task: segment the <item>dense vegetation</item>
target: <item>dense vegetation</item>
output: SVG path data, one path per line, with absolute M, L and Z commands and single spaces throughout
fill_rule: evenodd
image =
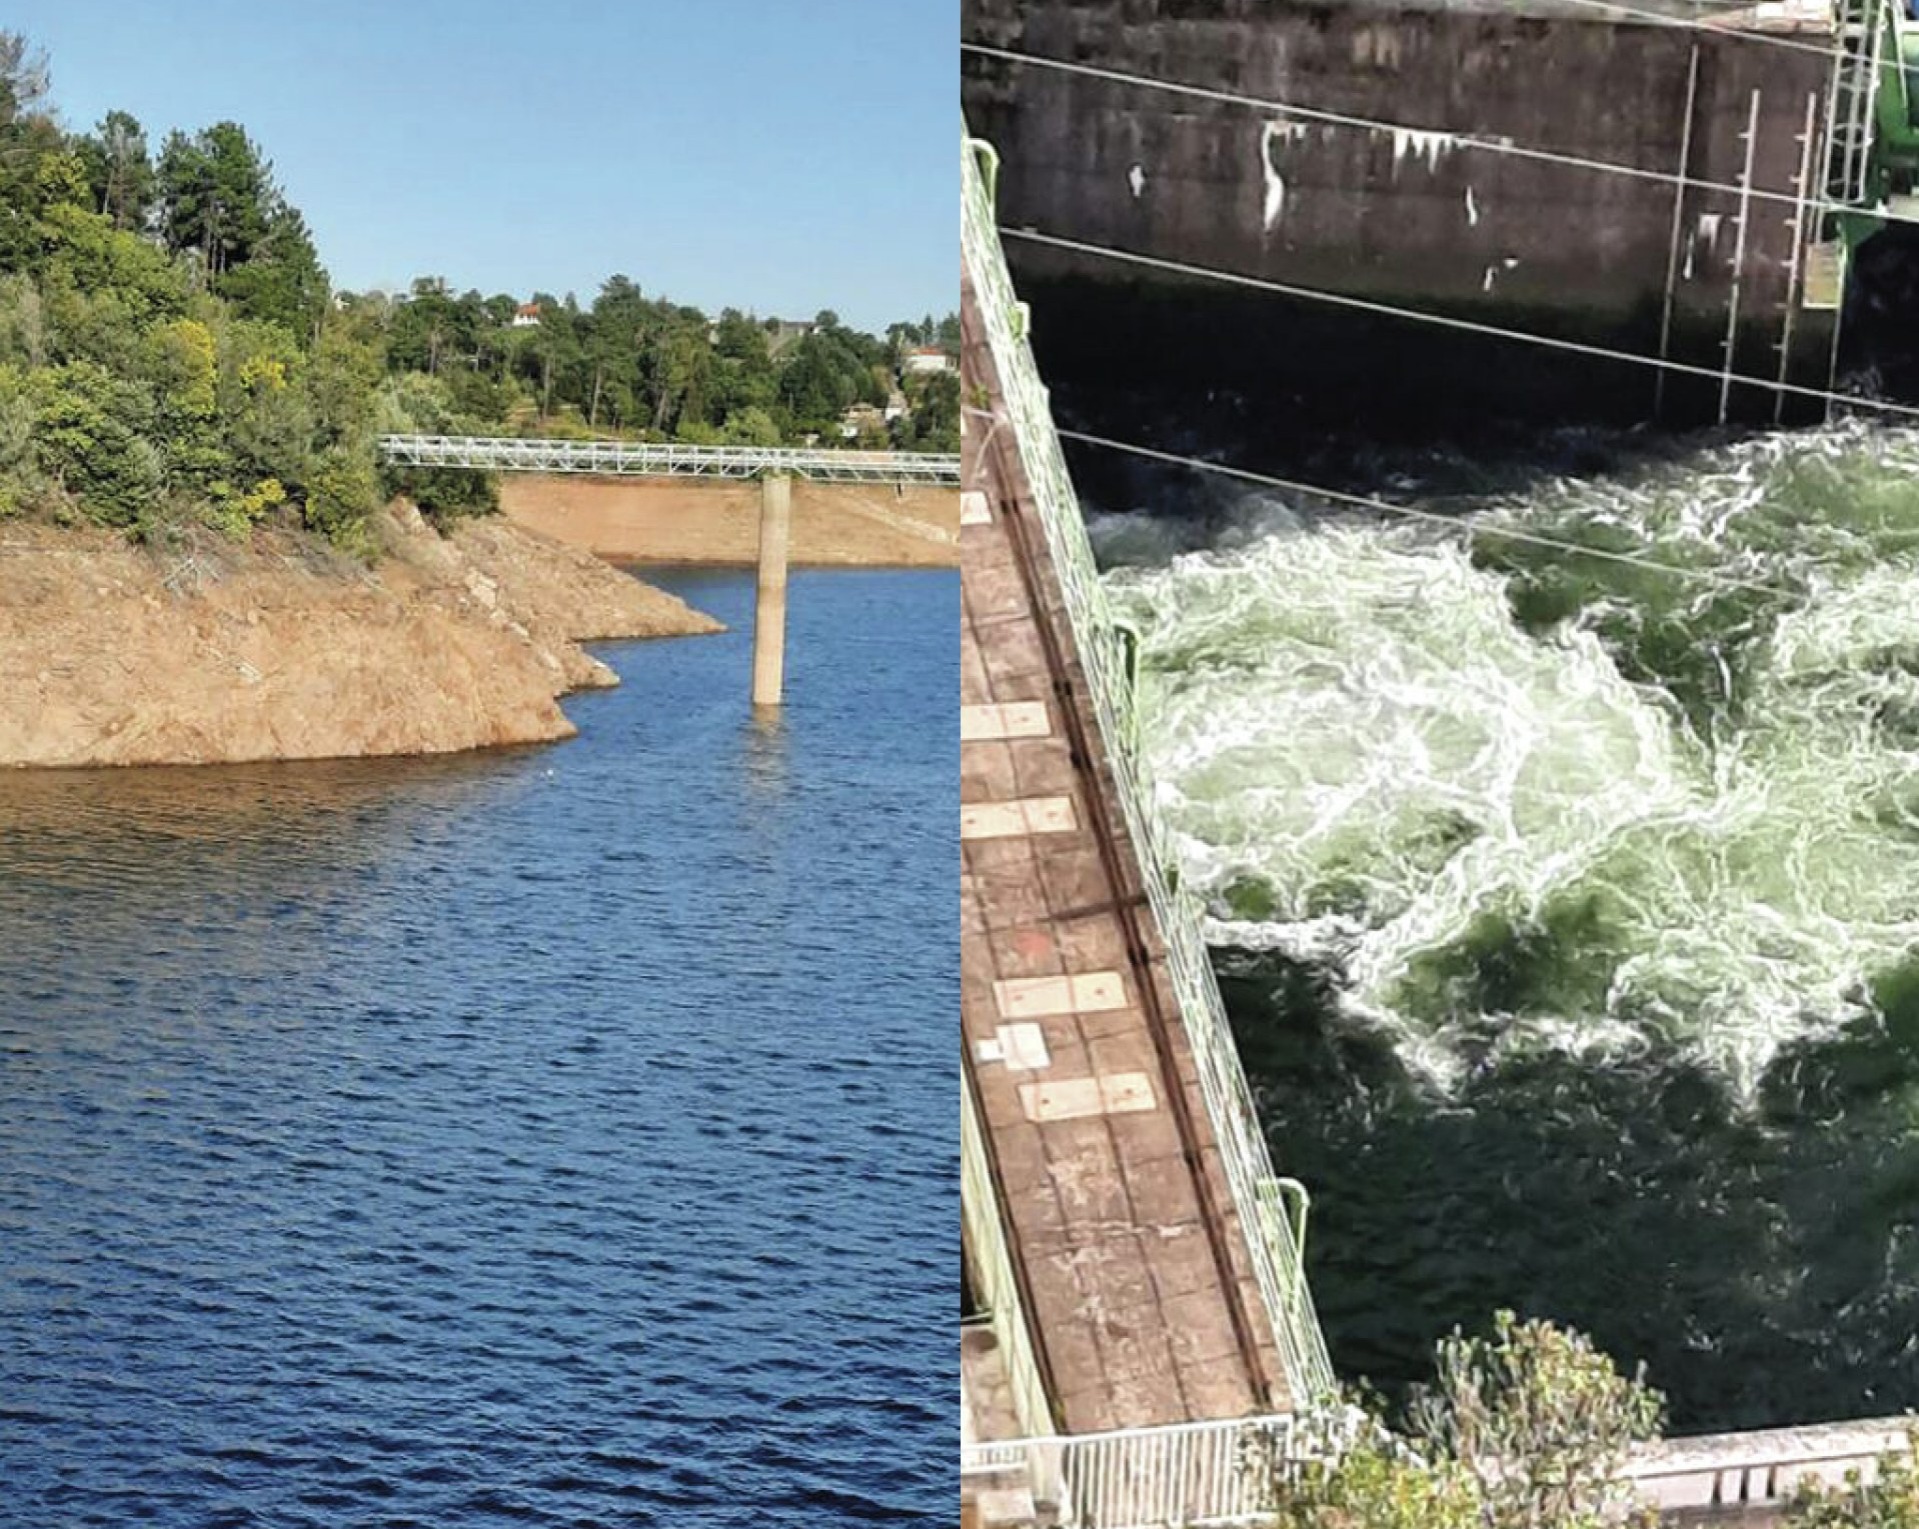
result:
M 1635 1448 L 1659 1439 L 1665 1403 L 1640 1374 L 1626 1376 L 1582 1334 L 1500 1311 L 1488 1337 L 1450 1336 L 1438 1345 L 1435 1383 L 1416 1391 L 1397 1431 L 1361 1398 L 1321 1419 L 1325 1436 L 1303 1438 L 1305 1462 L 1294 1466 L 1279 1450 L 1247 1464 L 1265 1470 L 1273 1529 L 1657 1529 L 1660 1520 L 1623 1479 Z M 1799 1483 L 1783 1514 L 1782 1529 L 1919 1529 L 1919 1428 L 1867 1473 L 1852 1471 L 1831 1487 L 1810 1476 Z
M 882 340 L 851 330 L 825 312 L 811 325 L 775 327 L 729 309 L 717 318 L 645 294 L 624 275 L 610 279 L 590 306 L 536 294 L 537 319 L 510 296 L 453 295 L 440 279 L 420 279 L 406 296 L 335 294 L 301 214 L 287 199 L 260 150 L 237 123 L 166 135 L 156 154 L 135 118 L 112 111 L 91 132 L 67 132 L 47 107 L 47 68 L 22 37 L 0 32 L 0 517 L 26 512 L 123 528 L 149 539 L 204 525 L 238 536 L 270 513 L 294 517 L 349 549 L 368 546 L 367 518 L 392 492 L 410 492 L 429 508 L 452 513 L 489 504 L 493 489 L 479 474 L 381 473 L 375 439 L 384 432 L 585 432 L 701 442 L 846 441 L 842 423 L 854 405 L 852 444 L 957 450 L 958 382 L 950 373 L 896 379 L 903 352 L 918 344 L 957 345 L 957 319 L 893 325 Z M 907 413 L 882 411 L 895 389 L 906 395 Z

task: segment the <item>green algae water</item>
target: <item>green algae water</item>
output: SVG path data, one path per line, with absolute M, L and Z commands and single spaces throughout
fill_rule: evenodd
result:
M 1393 1388 L 1427 1373 L 1432 1339 L 1505 1305 L 1577 1323 L 1667 1391 L 1682 1430 L 1894 1413 L 1919 1400 L 1919 432 L 1843 424 L 1812 431 L 1672 446 L 1588 476 L 1529 472 L 1517 484 L 1444 494 L 1401 475 L 1389 496 L 1453 521 L 1442 526 L 1237 492 L 1195 535 L 1191 516 L 1095 515 L 1094 528 L 1118 607 L 1141 631 L 1144 730 L 1189 883 L 1205 901 L 1222 977 L 1282 1166 L 1315 1190 L 1311 1274 L 1339 1369 Z M 1638 561 L 1541 549 L 1514 530 Z

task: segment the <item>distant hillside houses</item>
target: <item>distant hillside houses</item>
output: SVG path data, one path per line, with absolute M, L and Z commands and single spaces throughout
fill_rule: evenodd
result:
M 920 346 L 908 350 L 903 359 L 903 368 L 906 373 L 914 375 L 925 375 L 942 373 L 954 369 L 952 358 L 938 346 Z
M 843 412 L 839 426 L 840 435 L 847 440 L 855 440 L 864 435 L 884 435 L 889 417 L 879 408 L 869 403 L 856 403 Z

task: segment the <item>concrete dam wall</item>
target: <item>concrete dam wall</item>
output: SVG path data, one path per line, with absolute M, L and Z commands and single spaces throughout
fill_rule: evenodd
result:
M 760 485 L 750 481 L 617 478 L 559 475 L 505 474 L 501 484 L 501 509 L 509 520 L 612 560 L 664 564 L 752 565 L 757 557 L 760 529 Z M 792 487 L 791 560 L 801 566 L 943 567 L 956 564 L 960 493 L 953 488 L 798 481 Z
M 1796 202 L 1822 187 L 1828 58 L 1734 32 L 1618 20 L 1343 0 L 964 0 L 962 42 L 1392 125 L 1368 128 L 966 52 L 962 96 L 970 130 L 999 149 L 1001 223 L 1105 247 L 1539 333 L 1567 336 L 1720 370 L 1733 332 L 1732 371 L 1749 375 L 1825 387 L 1830 373 L 1833 313 L 1805 305 L 1808 272 L 1820 284 L 1819 216 Z M 1009 237 L 1008 253 L 1040 316 L 1037 338 L 1048 366 L 1088 375 L 1197 360 L 1211 380 L 1300 376 L 1334 387 L 1347 351 L 1364 354 L 1353 381 L 1370 397 L 1437 389 L 1552 404 L 1598 393 L 1627 412 L 1650 412 L 1655 372 L 1346 312 Z M 1751 190 L 1752 196 L 1514 156 L 1502 143 Z M 1717 406 L 1719 382 L 1669 378 L 1666 407 L 1691 414 Z M 1734 411 L 1770 416 L 1775 394 L 1735 388 Z

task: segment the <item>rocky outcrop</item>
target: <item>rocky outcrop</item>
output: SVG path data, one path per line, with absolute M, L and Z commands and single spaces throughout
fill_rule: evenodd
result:
M 522 528 L 491 520 L 468 523 L 443 537 L 407 505 L 397 505 L 377 527 L 387 554 L 372 569 L 332 556 L 302 537 L 264 534 L 246 549 L 211 543 L 161 554 L 138 549 L 105 532 L 0 525 L 0 766 L 69 766 L 202 763 L 444 752 L 560 739 L 575 732 L 556 700 L 571 689 L 617 683 L 611 671 L 577 647 L 580 640 L 689 635 L 721 630 L 715 621 L 596 559 Z

